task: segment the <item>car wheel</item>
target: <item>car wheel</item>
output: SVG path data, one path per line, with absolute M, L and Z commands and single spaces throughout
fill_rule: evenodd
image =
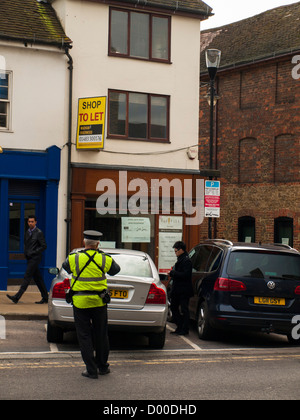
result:
M 165 341 L 166 332 L 166 328 L 160 333 L 153 333 L 149 334 L 149 346 L 155 349 L 161 349 L 164 347 Z
M 198 337 L 203 340 L 207 340 L 207 339 L 211 338 L 213 330 L 209 323 L 208 310 L 207 305 L 205 301 L 202 301 L 200 304 L 198 309 L 196 323 L 197 321 L 197 327 Z
M 49 321 L 49 319 L 48 318 L 47 331 L 47 340 L 48 342 L 59 343 L 63 341 L 63 330 L 60 328 L 52 325 Z

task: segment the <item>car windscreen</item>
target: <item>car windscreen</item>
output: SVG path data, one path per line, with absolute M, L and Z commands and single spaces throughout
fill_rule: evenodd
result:
M 280 253 L 257 252 L 251 251 L 235 251 L 230 254 L 229 262 L 227 269 L 228 275 L 244 277 L 269 278 L 291 279 L 300 280 L 300 255 L 296 255 Z
M 144 256 L 131 255 L 121 254 L 110 254 L 111 256 L 120 267 L 121 269 L 118 275 L 132 276 L 139 277 L 152 277 L 152 272 L 150 264 L 148 258 Z

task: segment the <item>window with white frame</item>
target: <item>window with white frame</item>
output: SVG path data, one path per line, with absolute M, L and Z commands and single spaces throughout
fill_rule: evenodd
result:
M 10 128 L 10 91 L 11 77 L 11 73 L 3 71 L 0 70 L 0 130 L 9 130 Z

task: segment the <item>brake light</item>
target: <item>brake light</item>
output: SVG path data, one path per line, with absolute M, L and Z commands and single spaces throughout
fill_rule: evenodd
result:
M 149 290 L 147 298 L 145 303 L 148 304 L 166 304 L 166 294 L 164 290 L 158 287 L 157 287 L 155 283 L 152 283 Z
M 219 277 L 216 281 L 214 286 L 214 290 L 219 291 L 227 291 L 231 292 L 238 291 L 245 291 L 246 289 L 246 285 L 241 281 L 225 278 L 223 278 Z
M 52 292 L 52 298 L 58 298 L 65 299 L 65 296 L 66 290 L 70 288 L 70 282 L 68 278 L 65 278 L 63 282 L 59 282 L 54 285 Z
M 294 293 L 297 295 L 300 295 L 300 286 L 297 286 L 295 289 Z

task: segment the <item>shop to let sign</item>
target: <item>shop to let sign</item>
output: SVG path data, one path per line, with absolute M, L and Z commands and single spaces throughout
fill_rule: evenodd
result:
M 103 149 L 104 145 L 105 114 L 106 112 L 106 97 L 94 97 L 90 98 L 80 98 L 78 101 L 78 111 L 77 134 L 76 145 L 77 149 Z
M 205 209 L 205 217 L 213 217 L 217 218 L 220 217 L 220 181 L 205 181 L 205 197 L 204 201 Z

